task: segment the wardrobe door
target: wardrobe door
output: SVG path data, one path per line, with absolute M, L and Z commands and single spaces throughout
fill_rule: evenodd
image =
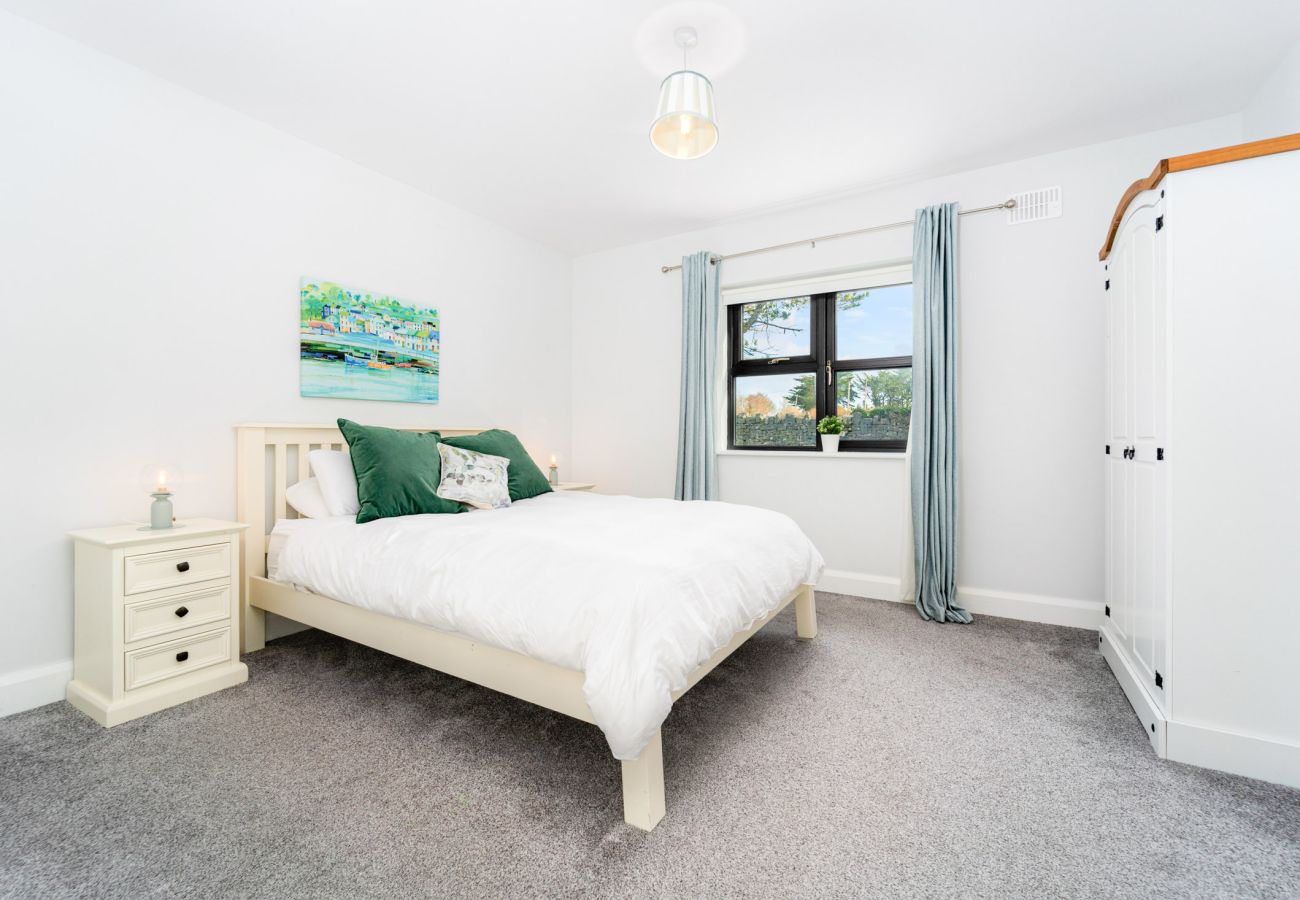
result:
M 1107 312 L 1107 391 L 1106 520 L 1106 602 L 1114 638 L 1131 653 L 1130 569 L 1131 565 L 1131 495 L 1128 450 L 1131 445 L 1132 343 L 1129 272 L 1130 268 L 1126 234 L 1122 231 L 1115 243 L 1110 258 L 1106 296 Z
M 1107 547 L 1106 600 L 1111 626 L 1117 641 L 1131 651 L 1131 613 L 1130 598 L 1131 538 L 1130 471 L 1122 457 L 1107 460 L 1106 488 L 1107 492 Z
M 1132 451 L 1129 462 L 1133 511 L 1131 552 L 1133 557 L 1132 630 L 1134 661 L 1158 705 L 1165 707 L 1166 643 L 1169 603 L 1168 547 L 1169 535 L 1166 448 L 1167 422 L 1167 282 L 1165 260 L 1167 234 L 1163 233 L 1162 203 L 1136 210 L 1130 223 L 1130 239 L 1126 244 L 1131 267 L 1132 383 Z

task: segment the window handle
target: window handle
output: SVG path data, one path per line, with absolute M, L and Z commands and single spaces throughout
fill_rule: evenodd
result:
M 826 365 L 826 383 L 828 387 L 833 385 L 833 380 L 832 365 L 829 361 Z
M 767 364 L 771 365 L 789 361 L 791 359 L 788 357 L 782 357 L 778 358 L 772 358 L 767 361 Z

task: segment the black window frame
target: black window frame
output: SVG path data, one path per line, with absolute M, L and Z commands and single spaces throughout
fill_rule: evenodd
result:
M 744 359 L 741 350 L 743 336 L 740 329 L 742 307 L 758 300 L 727 305 L 727 446 L 729 450 L 818 452 L 821 448 L 821 435 L 817 434 L 816 444 L 809 446 L 785 445 L 735 445 L 736 381 L 738 377 L 789 374 L 796 375 L 815 374 L 814 422 L 834 413 L 838 377 L 840 373 L 913 367 L 913 355 L 859 359 L 835 359 L 836 329 L 835 299 L 839 294 L 909 284 L 909 279 L 880 285 L 819 293 L 795 293 L 772 300 L 809 298 L 810 316 L 810 354 L 789 357 Z M 906 452 L 908 440 L 841 439 L 840 450 L 852 452 Z

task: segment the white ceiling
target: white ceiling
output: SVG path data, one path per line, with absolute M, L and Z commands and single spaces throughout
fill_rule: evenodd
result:
M 580 253 L 683 231 L 771 206 L 886 181 L 993 163 L 1237 111 L 1300 34 L 1300 3 L 1293 0 L 930 0 L 742 0 L 657 3 L 646 0 L 181 0 L 0 0 L 0 6 L 567 253 Z M 659 80 L 676 65 L 670 31 L 678 24 L 695 24 L 702 40 L 691 62 L 715 82 L 721 137 L 718 149 L 704 160 L 685 162 L 662 158 L 647 141 Z

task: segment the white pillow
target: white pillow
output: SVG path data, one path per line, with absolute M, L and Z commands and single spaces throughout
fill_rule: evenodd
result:
M 330 512 L 323 495 L 317 478 L 307 478 L 288 487 L 285 494 L 286 502 L 303 517 L 315 519 L 330 518 Z
M 309 457 L 311 470 L 316 475 L 324 501 L 331 516 L 356 516 L 360 509 L 356 476 L 348 452 L 319 449 L 310 452 Z
M 511 502 L 508 488 L 508 473 L 509 459 L 468 450 L 439 442 L 437 446 L 441 459 L 441 479 L 435 494 L 440 498 L 463 502 L 477 509 L 497 509 L 510 506 Z

